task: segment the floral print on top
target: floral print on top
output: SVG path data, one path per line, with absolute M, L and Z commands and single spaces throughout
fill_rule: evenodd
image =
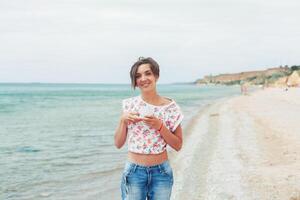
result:
M 180 108 L 172 98 L 169 104 L 161 106 L 156 106 L 148 103 L 144 101 L 140 95 L 135 97 L 129 98 L 122 101 L 123 112 L 136 112 L 140 114 L 140 116 L 148 115 L 152 112 L 154 116 L 163 121 L 164 125 L 172 132 L 174 132 L 183 119 L 183 115 Z M 165 150 L 167 145 L 164 139 L 156 129 L 150 127 L 142 121 L 135 123 L 128 123 L 128 130 L 127 134 L 128 144 L 128 150 L 135 153 L 148 154 L 157 154 L 161 153 Z

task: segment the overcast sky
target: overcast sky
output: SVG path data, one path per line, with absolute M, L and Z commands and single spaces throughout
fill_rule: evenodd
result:
M 75 82 L 98 83 L 129 83 L 129 69 L 139 56 L 152 57 L 157 60 L 161 68 L 160 83 L 185 82 L 190 82 L 209 74 L 230 73 L 251 70 L 258 70 L 281 65 L 300 65 L 300 0 L 217 0 L 181 0 L 80 0 L 0 0 L 0 82 Z

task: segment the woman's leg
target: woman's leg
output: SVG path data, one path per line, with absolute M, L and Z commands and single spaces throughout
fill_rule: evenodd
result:
M 151 174 L 151 183 L 149 186 L 148 199 L 151 200 L 170 200 L 173 184 L 173 172 L 171 167 L 168 161 L 160 165 L 160 166 L 158 170 L 154 170 Z
M 124 170 L 122 177 L 121 185 L 122 199 L 123 200 L 146 200 L 147 192 L 148 192 L 147 188 L 148 178 L 147 173 L 145 173 L 145 170 L 138 168 L 136 165 L 127 163 Z

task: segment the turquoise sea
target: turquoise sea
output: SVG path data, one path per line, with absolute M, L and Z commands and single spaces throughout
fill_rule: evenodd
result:
M 1 83 L 0 89 L 0 199 L 7 200 L 63 199 L 67 200 L 82 199 L 119 199 L 119 180 L 126 157 L 126 146 L 119 150 L 114 147 L 113 135 L 121 113 L 121 100 L 139 94 L 139 90 L 133 91 L 128 84 L 43 84 L 35 83 L 31 84 Z M 198 86 L 190 84 L 158 84 L 158 90 L 160 95 L 172 98 L 179 104 L 185 116 L 183 123 L 184 130 L 187 122 L 201 109 L 218 99 L 235 95 L 239 95 L 240 91 L 238 86 Z

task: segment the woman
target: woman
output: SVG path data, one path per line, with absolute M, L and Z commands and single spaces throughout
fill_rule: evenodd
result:
M 180 124 L 182 122 L 183 116 L 179 107 L 174 100 L 160 96 L 157 92 L 156 88 L 156 84 L 159 78 L 159 66 L 156 61 L 151 58 L 140 58 L 132 67 L 130 73 L 131 81 L 133 89 L 139 87 L 141 95 L 123 100 L 123 112 L 121 116 L 120 121 L 115 133 L 115 146 L 120 149 L 124 144 L 128 135 L 128 161 L 126 162 L 122 177 L 121 185 L 122 199 L 133 200 L 170 200 L 173 183 L 173 174 L 172 169 L 169 163 L 166 148 L 167 144 L 177 151 L 181 150 L 182 144 L 182 130 Z

